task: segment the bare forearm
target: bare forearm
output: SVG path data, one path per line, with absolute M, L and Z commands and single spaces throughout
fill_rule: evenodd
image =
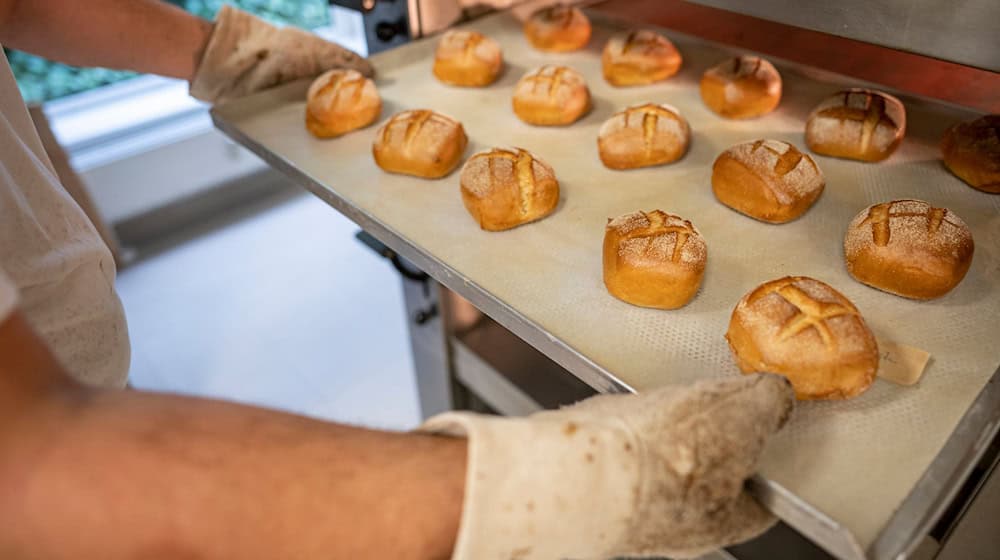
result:
M 55 60 L 81 66 L 98 66 L 139 71 L 186 79 L 192 77 L 212 29 L 212 24 L 168 4 L 154 0 L 91 0 L 84 2 L 77 0 L 0 0 L 0 43 Z

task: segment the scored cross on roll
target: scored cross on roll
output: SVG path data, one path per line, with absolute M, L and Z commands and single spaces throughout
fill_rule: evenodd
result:
M 823 155 L 872 162 L 885 160 L 896 150 L 903 139 L 906 127 L 905 107 L 897 98 L 882 92 L 856 88 L 839 92 L 821 102 L 808 117 L 805 134 L 807 144 L 813 152 Z
M 571 124 L 584 115 L 591 107 L 590 93 L 583 75 L 570 67 L 554 65 L 545 65 L 529 72 L 522 77 L 515 87 L 512 100 L 513 110 L 520 119 L 529 124 L 547 126 Z
M 463 204 L 482 229 L 492 231 L 505 230 L 546 217 L 556 208 L 559 198 L 559 185 L 552 168 L 531 153 L 520 148 L 495 148 L 474 154 L 462 168 L 460 186 Z
M 690 128 L 687 122 L 674 107 L 664 104 L 645 103 L 631 107 L 614 115 L 602 124 L 598 138 L 598 147 L 599 155 L 604 165 L 612 169 L 627 169 L 657 165 L 668 163 L 678 160 L 686 153 L 690 140 Z
M 649 84 L 667 79 L 677 73 L 682 63 L 682 57 L 673 44 L 666 38 L 654 32 L 646 30 L 633 30 L 626 34 L 616 35 L 609 39 L 602 53 L 602 67 L 604 78 L 614 86 L 628 86 Z
M 445 176 L 455 168 L 463 156 L 468 140 L 461 123 L 442 114 L 429 110 L 409 110 L 394 115 L 378 130 L 372 148 L 375 161 L 385 171 L 427 178 L 437 178 Z

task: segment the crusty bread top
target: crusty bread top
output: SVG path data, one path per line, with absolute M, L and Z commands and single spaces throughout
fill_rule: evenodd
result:
M 617 113 L 603 123 L 599 131 L 599 137 L 604 138 L 626 129 L 635 128 L 642 128 L 643 136 L 648 145 L 652 142 L 654 134 L 670 134 L 681 140 L 687 137 L 689 133 L 689 125 L 676 108 L 667 104 L 660 104 L 647 103 L 632 106 L 621 112 Z
M 845 241 L 845 255 L 850 260 L 863 251 L 870 251 L 880 247 L 898 248 L 904 254 L 911 254 L 915 250 L 940 256 L 951 255 L 958 259 L 961 252 L 971 247 L 972 239 L 969 229 L 960 217 L 944 208 L 937 208 L 922 200 L 904 199 L 869 206 L 855 217 L 849 226 Z
M 563 29 L 571 27 L 577 20 L 583 21 L 590 24 L 586 17 L 579 9 L 572 6 L 558 4 L 540 9 L 530 15 L 530 20 L 533 24 L 551 29 Z
M 713 76 L 725 81 L 753 78 L 762 81 L 766 80 L 776 72 L 770 62 L 757 56 L 747 55 L 741 55 L 721 63 L 705 71 L 705 76 Z
M 808 129 L 814 142 L 844 145 L 857 145 L 860 152 L 866 152 L 872 147 L 881 152 L 889 150 L 901 131 L 905 131 L 905 110 L 901 102 L 893 96 L 880 92 L 856 88 L 839 92 L 821 102 L 810 115 L 808 121 Z
M 536 158 L 529 152 L 520 148 L 494 148 L 474 154 L 468 161 L 463 169 L 461 186 L 470 194 L 479 197 L 488 196 L 498 184 L 505 185 L 516 184 L 521 192 L 521 200 L 522 212 L 527 213 L 531 198 L 535 185 L 542 181 L 555 179 L 554 171 L 548 164 Z
M 823 188 L 825 184 L 822 173 L 809 155 L 804 154 L 793 145 L 779 140 L 762 139 L 733 145 L 724 153 L 741 163 L 752 173 L 763 179 L 770 187 L 776 199 L 783 204 L 790 204 Z
M 515 89 L 514 96 L 523 100 L 544 101 L 548 103 L 559 104 L 565 103 L 577 93 L 581 88 L 586 89 L 586 83 L 584 77 L 578 71 L 565 66 L 545 65 L 529 72 L 520 79 Z
M 487 62 L 493 62 L 502 56 L 499 45 L 492 39 L 476 31 L 458 30 L 448 30 L 440 39 L 436 52 L 436 57 L 440 59 L 467 58 L 474 57 Z
M 307 109 L 316 117 L 324 117 L 328 111 L 340 108 L 342 104 L 356 104 L 360 102 L 370 81 L 357 71 L 351 70 L 334 69 L 326 72 L 314 80 L 309 87 L 307 93 Z M 373 85 L 370 93 L 375 93 Z
M 691 222 L 675 215 L 658 210 L 648 212 L 638 211 L 609 220 L 606 229 L 620 237 L 618 244 L 618 255 L 625 264 L 638 267 L 655 266 L 668 262 L 694 267 L 703 267 L 707 256 L 707 248 L 704 238 Z
M 984 115 L 972 121 L 957 123 L 946 132 L 946 139 L 950 144 L 955 156 L 961 156 L 970 152 L 983 159 L 983 164 L 987 167 L 986 172 L 1000 172 L 1000 115 Z
M 734 315 L 753 336 L 770 361 L 786 363 L 806 353 L 817 352 L 816 359 L 823 360 L 837 353 L 864 352 L 873 341 L 868 329 L 855 306 L 845 297 L 827 284 L 808 277 L 786 277 L 765 283 L 745 296 L 737 305 Z
M 612 36 L 605 47 L 605 53 L 611 56 L 613 60 L 626 60 L 634 58 L 658 58 L 678 55 L 677 51 L 671 42 L 660 34 L 646 30 L 634 30 L 626 34 Z
M 449 140 L 461 127 L 460 123 L 439 113 L 429 110 L 420 109 L 400 112 L 393 116 L 380 130 L 378 140 L 385 147 L 397 147 L 403 151 L 418 142 L 433 145 L 439 145 Z

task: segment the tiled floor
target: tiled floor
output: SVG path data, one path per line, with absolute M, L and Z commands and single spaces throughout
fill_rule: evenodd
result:
M 388 263 L 353 239 L 357 227 L 311 195 L 300 194 L 258 207 L 230 223 L 212 228 L 126 268 L 119 276 L 118 287 L 126 309 L 133 348 L 131 382 L 135 387 L 237 400 L 343 422 L 392 429 L 410 429 L 420 421 L 398 276 Z

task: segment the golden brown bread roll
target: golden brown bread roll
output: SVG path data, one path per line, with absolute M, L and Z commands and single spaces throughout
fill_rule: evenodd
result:
M 923 201 L 906 199 L 873 205 L 859 213 L 849 225 L 844 242 L 845 257 L 848 271 L 858 281 L 881 290 L 914 299 L 930 299 L 942 296 L 955 287 L 965 276 L 971 264 L 974 250 L 974 242 L 970 231 L 961 218 L 945 208 L 936 208 Z
M 941 142 L 941 148 L 945 165 L 953 173 L 974 188 L 989 193 L 1000 194 L 1000 115 L 985 115 L 975 120 L 956 124 L 947 130 Z
M 591 104 L 589 90 L 582 75 L 574 69 L 563 66 L 545 65 L 529 72 L 519 80 L 515 88 L 512 101 L 515 114 L 523 121 L 530 124 L 547 126 L 571 124 L 584 115 L 590 108 Z
M 664 309 L 674 309 L 684 306 L 695 296 L 701 284 L 707 260 L 707 246 L 703 237 L 689 220 L 658 210 L 650 212 L 637 211 L 608 221 L 603 244 L 603 276 L 606 287 L 613 296 L 633 305 Z
M 470 87 L 481 87 L 493 83 L 499 74 L 503 64 L 501 49 L 495 40 L 474 31 L 448 30 L 441 38 L 436 49 L 433 70 L 434 75 L 442 82 L 452 85 Z
M 427 178 L 438 178 L 446 175 L 454 169 L 461 159 L 467 144 L 467 137 L 461 124 L 448 117 L 430 110 L 412 110 L 399 113 L 390 118 L 376 134 L 376 139 L 373 144 L 373 155 L 376 162 L 382 169 L 389 172 L 406 174 Z
M 705 105 L 722 117 L 734 119 L 743 119 L 759 117 L 774 110 L 780 102 L 782 91 L 782 80 L 776 68 L 768 61 L 757 56 L 743 55 L 725 61 L 707 70 L 703 75 L 700 82 L 700 92 Z
M 645 85 L 667 79 L 677 73 L 682 63 L 682 57 L 673 44 L 666 38 L 654 32 L 646 30 L 634 30 L 626 34 L 613 36 L 607 43 L 602 54 L 602 68 L 605 79 L 612 85 L 619 86 Z
M 563 5 L 556 5 L 539 9 L 531 14 L 524 24 L 524 33 L 530 44 L 536 49 L 553 52 L 564 52 L 577 50 L 583 48 L 590 39 L 591 31 L 591 25 L 588 19 L 579 8 Z
M 684 155 L 688 147 L 690 139 L 690 129 L 688 123 L 673 106 L 648 103 L 631 107 L 614 115 L 602 124 L 598 138 L 599 155 L 605 166 L 614 169 L 628 169 L 662 164 L 675 161 Z
M 381 112 L 382 102 L 373 81 L 354 70 L 334 69 L 324 73 L 315 79 L 310 86 L 307 93 L 306 114 L 306 127 L 311 133 L 320 138 L 336 137 L 368 125 L 375 121 Z
M 889 157 L 896 149 L 904 137 L 906 125 L 905 108 L 899 100 L 892 96 L 881 92 L 856 88 L 839 92 L 820 103 L 808 117 L 805 136 L 808 147 L 817 154 L 871 162 L 881 161 Z
M 723 152 L 716 160 L 713 166 L 712 181 L 713 192 L 718 200 L 732 209 L 759 220 L 771 223 L 785 223 L 798 217 L 811 207 L 823 191 L 825 184 L 823 174 L 809 155 L 804 154 L 791 144 L 776 140 L 756 140 L 735 145 Z
M 875 377 L 880 362 L 876 340 L 855 306 L 844 296 L 825 283 L 808 277 L 786 277 L 765 283 L 743 297 L 733 311 L 726 338 L 742 373 L 768 372 L 782 375 L 790 379 L 798 399 L 843 399 L 855 397 L 868 389 Z
M 505 230 L 546 217 L 556 208 L 559 198 L 559 185 L 552 168 L 529 152 L 519 148 L 506 149 L 496 148 L 472 155 L 461 171 L 460 188 L 464 205 L 483 230 L 494 231 Z

